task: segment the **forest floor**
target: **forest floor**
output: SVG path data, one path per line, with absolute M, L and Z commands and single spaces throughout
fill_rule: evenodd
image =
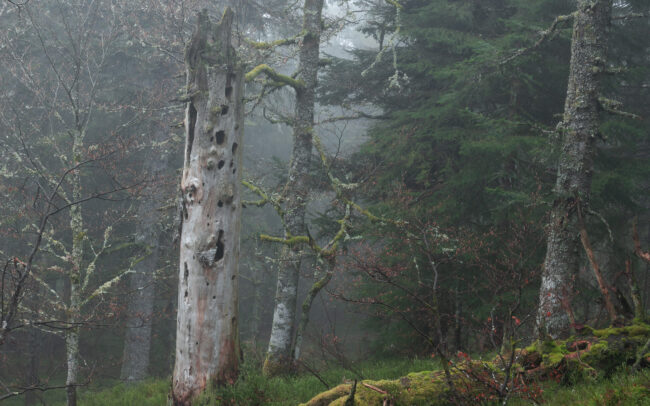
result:
M 650 405 L 650 373 L 648 369 L 632 374 L 626 368 L 621 368 L 607 378 L 602 377 L 573 385 L 562 385 L 552 381 L 542 383 L 539 387 L 541 397 L 537 401 L 549 405 L 576 405 L 593 406 L 628 405 Z M 241 378 L 234 386 L 209 394 L 210 401 L 200 402 L 205 405 L 236 405 L 240 406 L 265 405 L 297 405 L 308 400 L 327 388 L 316 376 L 307 372 L 290 377 L 267 379 L 261 375 L 259 366 L 254 362 L 248 362 L 243 365 Z M 98 383 L 93 387 L 80 390 L 79 406 L 166 406 L 170 383 L 170 379 L 159 379 L 132 386 L 117 384 L 111 387 L 109 382 Z M 432 359 L 394 359 L 360 363 L 354 369 L 366 379 L 396 379 L 415 371 L 431 371 L 440 369 L 440 363 Z M 331 388 L 354 377 L 354 373 L 339 367 L 333 367 L 319 372 L 320 376 Z M 65 393 L 61 391 L 48 393 L 46 404 L 64 406 Z M 514 397 L 506 404 L 511 405 L 532 405 L 531 401 Z M 22 402 L 3 402 L 2 406 L 22 405 Z M 479 402 L 474 404 L 492 404 Z

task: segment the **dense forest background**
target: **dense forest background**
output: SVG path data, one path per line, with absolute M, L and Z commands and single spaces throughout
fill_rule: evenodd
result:
M 193 96 L 186 85 L 186 63 L 198 12 L 204 8 L 212 21 L 219 21 L 227 5 L 234 11 L 232 43 L 244 72 L 243 117 L 241 229 L 238 284 L 238 338 L 244 363 L 269 374 L 314 373 L 336 366 L 361 379 L 357 365 L 369 360 L 404 358 L 445 359 L 455 354 L 501 352 L 539 338 L 540 290 L 553 208 L 558 207 L 558 165 L 566 151 L 567 93 L 570 77 L 573 15 L 585 1 L 534 0 L 329 0 L 319 6 L 316 28 L 308 24 L 320 1 L 188 0 L 0 0 L 0 258 L 1 272 L 0 399 L 32 405 L 67 395 L 69 406 L 77 387 L 168 378 L 174 369 L 181 235 L 185 191 L 180 191 L 185 145 L 185 111 Z M 569 318 L 571 331 L 642 320 L 650 309 L 650 274 L 647 248 L 650 244 L 650 6 L 646 0 L 615 0 L 607 29 L 606 60 L 598 60 L 597 133 L 592 134 L 588 192 L 577 194 L 576 229 L 585 234 L 573 250 L 578 265 L 563 287 L 560 313 Z M 278 323 L 278 302 L 294 308 L 287 328 Z M 277 343 L 281 328 L 290 331 L 286 350 Z M 311 101 L 312 119 L 301 116 Z M 309 45 L 317 60 L 309 66 Z

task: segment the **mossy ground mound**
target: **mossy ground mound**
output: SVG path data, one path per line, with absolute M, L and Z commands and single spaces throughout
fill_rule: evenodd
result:
M 650 326 L 642 322 L 634 325 L 597 330 L 586 328 L 581 334 L 566 340 L 551 340 L 535 343 L 527 348 L 515 350 L 515 360 L 512 364 L 507 358 L 497 357 L 491 361 L 482 361 L 460 358 L 450 370 L 454 391 L 450 389 L 449 381 L 443 371 L 432 371 L 412 373 L 396 380 L 365 380 L 357 383 L 353 400 L 350 395 L 353 385 L 348 382 L 320 394 L 300 406 L 347 406 L 353 404 L 359 406 L 390 405 L 449 405 L 458 404 L 459 399 L 468 402 L 482 402 L 499 399 L 505 393 L 503 383 L 507 381 L 507 386 L 511 396 L 532 399 L 542 397 L 538 383 L 552 381 L 565 385 L 569 385 L 586 380 L 609 376 L 620 366 L 634 364 L 640 355 L 640 367 L 650 367 L 650 354 L 638 354 L 650 338 Z M 511 363 L 510 372 L 506 372 Z
M 394 380 L 361 381 L 357 383 L 354 399 L 356 405 L 375 405 L 392 404 L 417 405 L 421 404 L 434 405 L 444 405 L 448 404 L 450 389 L 444 377 L 444 372 L 438 371 L 426 371 L 424 372 L 411 373 L 401 378 Z M 302 406 L 347 406 L 353 384 L 349 383 L 340 385 L 313 398 Z M 459 376 L 454 376 L 453 380 L 458 381 Z M 440 402 L 435 401 L 440 398 Z

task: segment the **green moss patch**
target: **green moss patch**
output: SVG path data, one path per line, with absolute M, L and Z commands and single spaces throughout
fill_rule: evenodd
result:
M 586 329 L 587 334 L 565 340 L 550 340 L 534 343 L 526 348 L 515 351 L 515 361 L 512 366 L 509 382 L 513 391 L 521 390 L 520 396 L 530 396 L 527 392 L 539 382 L 550 382 L 565 386 L 594 381 L 601 377 L 610 377 L 616 370 L 633 363 L 650 336 L 650 327 L 642 322 L 628 326 L 607 328 L 599 330 Z M 453 396 L 459 396 L 466 400 L 494 401 L 505 376 L 504 361 L 500 356 L 491 361 L 478 361 L 465 359 L 455 364 L 451 371 L 455 393 L 451 391 L 444 373 L 440 371 L 412 373 L 398 379 L 366 381 L 359 382 L 354 396 L 355 406 L 382 405 L 387 399 L 389 405 L 455 405 Z M 320 395 L 303 405 L 308 406 L 346 406 L 352 385 L 341 385 Z M 613 391 L 607 393 L 614 402 L 620 399 L 638 399 L 648 388 L 633 388 L 624 393 Z M 650 366 L 644 359 L 643 366 Z

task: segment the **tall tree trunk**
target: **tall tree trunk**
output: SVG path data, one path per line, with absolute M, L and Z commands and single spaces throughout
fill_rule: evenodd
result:
M 67 406 L 76 406 L 76 387 L 78 380 L 78 369 L 79 347 L 79 336 L 77 328 L 73 327 L 66 333 L 65 340 L 66 344 L 67 374 L 66 382 L 67 388 L 66 387 L 67 395 Z M 74 323 L 74 319 L 69 319 L 69 323 Z
M 570 323 L 565 307 L 569 303 L 572 292 L 572 280 L 577 271 L 579 263 L 579 229 L 577 215 L 577 204 L 584 205 L 589 202 L 596 137 L 598 133 L 598 104 L 600 76 L 605 67 L 608 29 L 611 17 L 612 0 L 579 0 L 574 19 L 569 79 L 563 119 L 558 127 L 563 136 L 563 143 L 559 159 L 556 185 L 554 190 L 556 197 L 551 211 L 546 255 L 541 283 L 537 325 L 540 332 L 557 337 L 569 331 Z
M 180 266 L 175 365 L 174 369 L 172 394 L 174 405 L 191 405 L 193 398 L 203 391 L 207 385 L 230 383 L 237 378 L 239 365 L 238 306 L 237 302 L 241 212 L 240 189 L 242 165 L 241 151 L 243 128 L 242 84 L 243 72 L 231 44 L 233 12 L 227 9 L 219 25 L 211 23 L 205 10 L 199 14 L 197 27 L 186 52 L 188 103 L 186 113 L 186 141 L 184 171 L 181 184 L 183 221 L 180 244 Z
M 79 341 L 79 330 L 82 284 L 81 268 L 84 255 L 84 248 L 85 232 L 83 226 L 83 216 L 81 210 L 81 205 L 73 205 L 70 209 L 70 224 L 72 235 L 72 268 L 70 272 L 70 301 L 67 312 L 68 329 L 65 334 L 67 367 L 66 383 L 67 387 L 67 406 L 76 406 L 76 387 L 78 383 Z M 74 165 L 80 165 L 83 148 L 83 141 L 84 135 L 82 131 L 78 131 L 75 135 L 72 154 Z M 73 201 L 80 201 L 82 196 L 81 185 L 81 177 L 79 171 L 74 171 L 71 178 Z
M 145 256 L 134 267 L 129 283 L 131 295 L 128 308 L 122 367 L 121 372 L 121 379 L 131 383 L 143 380 L 147 375 L 150 357 L 152 321 L 155 292 L 155 273 L 160 251 L 160 236 L 161 232 L 158 222 L 158 214 L 157 207 L 163 199 L 164 191 L 156 181 L 162 178 L 165 169 L 168 163 L 168 155 L 164 153 L 158 157 L 153 149 L 147 160 L 147 172 L 151 180 L 145 191 L 137 213 L 138 223 L 136 227 L 135 241 L 142 250 L 140 254 Z M 164 141 L 166 134 L 165 128 L 155 128 L 153 140 L 156 144 Z
M 303 11 L 303 37 L 299 53 L 299 77 L 305 86 L 296 90 L 295 121 L 293 128 L 293 148 L 288 180 L 285 191 L 286 201 L 285 220 L 287 237 L 302 235 L 306 235 L 305 212 L 309 189 L 307 182 L 313 147 L 312 133 L 314 124 L 314 108 L 318 69 L 321 34 L 323 0 L 305 0 Z M 284 247 L 282 255 L 283 259 L 278 275 L 272 329 L 263 372 L 269 376 L 285 373 L 292 369 L 292 342 L 296 321 L 296 309 L 299 275 L 301 263 L 301 245 Z

